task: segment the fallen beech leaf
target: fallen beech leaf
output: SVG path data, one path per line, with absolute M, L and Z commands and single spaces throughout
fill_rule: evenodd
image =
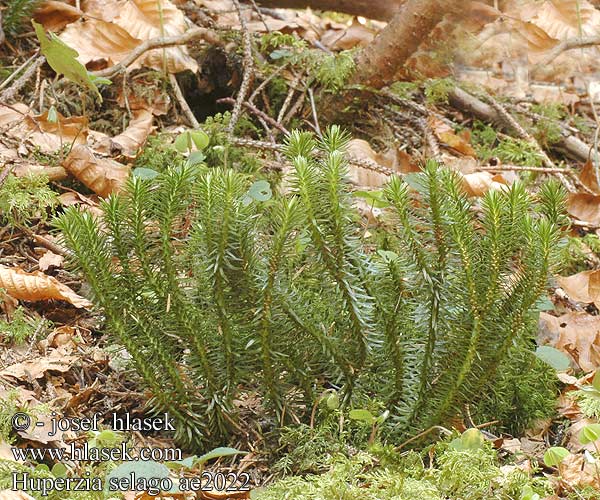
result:
M 112 154 L 115 150 L 127 157 L 134 158 L 138 150 L 143 145 L 153 129 L 153 113 L 146 109 L 139 109 L 133 112 L 133 116 L 126 130 L 113 138 L 109 138 L 102 142 L 100 146 L 95 149 L 98 151 L 107 154 Z
M 541 312 L 540 317 L 540 330 L 541 334 L 540 343 L 546 343 L 572 356 L 583 371 L 592 371 L 600 366 L 600 317 L 581 312 L 573 312 L 557 317 Z
M 476 157 L 476 153 L 470 143 L 468 138 L 456 134 L 452 127 L 451 127 L 443 121 L 435 117 L 430 117 L 429 124 L 438 139 L 442 142 L 458 152 L 466 156 Z
M 573 486 L 590 486 L 600 488 L 600 481 L 598 478 L 594 464 L 587 462 L 583 454 L 570 454 L 561 462 L 560 469 L 560 475 L 564 481 Z
M 596 174 L 596 169 L 593 162 L 590 158 L 584 165 L 579 175 L 579 178 L 583 185 L 587 187 L 591 191 L 595 194 L 600 194 L 600 187 L 598 184 L 598 178 Z
M 72 23 L 81 17 L 83 13 L 80 9 L 65 2 L 54 0 L 45 0 L 34 13 L 33 17 L 35 21 L 43 25 L 46 30 L 57 32 L 69 24 Z
M 321 40 L 323 45 L 334 51 L 349 50 L 359 46 L 363 46 L 368 44 L 375 38 L 376 32 L 358 21 L 357 19 L 354 19 L 351 26 L 342 31 L 336 30 L 330 30 L 324 34 Z
M 11 268 L 0 264 L 0 288 L 4 289 L 8 295 L 16 299 L 30 301 L 52 300 L 53 299 L 66 301 L 79 308 L 87 308 L 92 305 L 90 301 L 78 295 L 68 287 L 57 280 L 56 278 L 46 275 L 40 271 L 29 273 L 17 268 Z
M 583 272 L 567 277 L 558 277 L 557 281 L 560 286 L 567 294 L 570 298 L 578 302 L 593 303 L 600 308 L 600 270 L 592 270 Z
M 62 255 L 58 255 L 48 250 L 44 254 L 38 261 L 39 268 L 41 271 L 45 271 L 51 267 L 61 268 L 64 262 L 64 258 Z
M 65 325 L 53 330 L 47 338 L 46 341 L 48 346 L 56 348 L 62 346 L 70 344 L 73 342 L 73 338 L 77 332 L 75 328 L 71 326 Z
M 567 203 L 567 212 L 574 217 L 581 221 L 586 222 L 592 225 L 600 225 L 600 196 L 586 193 L 574 193 L 569 195 Z
M 170 0 L 163 0 L 159 3 L 155 0 L 130 0 L 120 3 L 118 15 L 113 18 L 112 22 L 119 26 L 132 36 L 142 41 L 161 36 L 171 36 L 183 34 L 188 28 L 184 15 Z M 177 46 L 164 49 L 156 49 L 145 53 L 140 59 L 140 64 L 157 69 L 163 69 L 163 54 L 167 55 L 167 72 L 176 73 L 187 70 L 194 72 L 198 70 L 197 62 L 189 55 L 186 46 Z
M 62 349 L 54 349 L 48 356 L 44 357 L 34 358 L 24 362 L 11 365 L 0 372 L 0 375 L 7 376 L 20 380 L 26 380 L 43 378 L 48 371 L 56 371 L 64 373 L 71 369 L 74 363 L 79 359 L 75 356 L 67 354 Z
M 87 187 L 95 192 L 102 197 L 106 197 L 112 193 L 120 191 L 129 175 L 130 171 L 129 167 L 123 165 L 111 159 L 105 159 L 97 158 L 91 150 L 87 146 L 81 145 L 74 148 L 65 160 L 63 166 L 75 177 Z
M 102 61 L 104 67 L 111 66 L 121 61 L 134 49 L 143 42 L 134 37 L 118 25 L 98 19 L 88 19 L 86 20 L 70 24 L 60 35 L 60 39 L 69 46 L 76 48 L 79 54 L 77 58 L 84 65 L 93 62 Z M 130 69 L 140 68 L 141 64 L 140 59 L 130 66 Z
M 463 182 L 463 187 L 466 193 L 470 196 L 481 197 L 490 190 L 506 189 L 505 188 L 507 184 L 502 176 L 494 175 L 488 172 L 476 172 L 468 174 L 461 174 Z
M 375 152 L 367 141 L 360 139 L 352 139 L 348 146 L 348 152 L 349 156 L 361 160 L 367 160 L 384 166 L 388 168 L 393 168 L 393 162 L 384 155 Z M 349 170 L 350 179 L 357 185 L 364 187 L 380 187 L 386 183 L 388 179 L 386 175 L 364 168 L 354 165 L 350 165 Z

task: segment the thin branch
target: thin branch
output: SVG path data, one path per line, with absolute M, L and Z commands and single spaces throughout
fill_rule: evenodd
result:
M 576 37 L 564 40 L 551 49 L 545 57 L 537 64 L 533 67 L 532 72 L 535 72 L 553 62 L 563 52 L 579 48 L 586 48 L 600 45 L 600 36 L 590 36 L 588 37 Z
M 189 106 L 183 94 L 179 85 L 176 77 L 173 73 L 169 75 L 170 82 L 176 97 L 180 106 L 182 110 L 189 122 L 191 126 L 195 129 L 200 127 L 200 125 L 192 111 Z
M 231 119 L 228 125 L 228 135 L 232 138 L 234 129 L 240 117 L 243 105 L 247 95 L 254 73 L 254 64 L 252 52 L 252 38 L 242 11 L 239 0 L 232 0 L 237 10 L 243 35 L 244 58 L 243 61 L 243 77 L 239 92 L 235 101 Z
M 283 126 L 271 117 L 259 109 L 255 106 L 247 102 L 243 102 L 242 105 L 252 112 L 256 116 L 261 118 L 272 126 L 276 128 L 282 132 L 286 135 L 289 135 L 289 131 Z M 217 103 L 222 104 L 231 104 L 235 105 L 237 101 L 232 98 L 222 98 L 217 101 Z
M 96 76 L 109 78 L 123 71 L 132 64 L 142 55 L 146 52 L 153 49 L 173 46 L 182 45 L 195 40 L 203 40 L 213 45 L 223 46 L 223 43 L 215 31 L 205 28 L 199 27 L 187 31 L 180 35 L 165 37 L 159 37 L 148 40 L 139 45 L 132 51 L 120 62 L 108 68 L 92 73 Z

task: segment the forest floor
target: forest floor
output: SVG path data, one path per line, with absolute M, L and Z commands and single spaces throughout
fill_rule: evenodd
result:
M 542 2 L 518 23 L 516 10 L 502 13 L 515 23 L 502 33 L 487 18 L 465 42 L 464 50 L 476 43 L 477 51 L 450 55 L 455 25 L 442 23 L 438 32 L 449 36 L 450 43 L 423 47 L 408 64 L 421 79 L 399 81 L 381 90 L 348 89 L 343 86 L 353 70 L 352 55 L 372 41 L 386 23 L 341 14 L 257 8 L 228 0 L 199 0 L 173 3 L 163 2 L 40 2 L 32 18 L 61 39 L 44 39 L 53 46 L 44 49 L 28 22 L 9 25 L 4 10 L 5 41 L 0 50 L 0 292 L 0 490 L 0 499 L 31 498 L 9 490 L 1 475 L 7 462 L 18 463 L 11 448 L 62 448 L 82 438 L 72 430 L 49 435 L 49 426 L 14 431 L 12 417 L 24 409 L 49 424 L 53 415 L 97 418 L 107 423 L 114 413 L 143 418 L 148 395 L 131 364 L 129 354 L 103 331 L 104 315 L 91 305 L 89 287 L 69 265 L 69 255 L 52 223 L 53 215 L 73 206 L 98 214 L 101 199 L 121 189 L 130 175 L 153 176 L 171 156 L 184 131 L 199 128 L 232 146 L 239 168 L 248 171 L 268 171 L 284 177 L 289 167 L 280 147 L 291 130 L 301 128 L 320 134 L 330 122 L 327 100 L 344 93 L 351 93 L 350 108 L 337 117 L 353 135 L 349 150 L 351 183 L 361 193 L 356 200 L 367 231 L 381 216 L 373 195 L 392 174 L 412 175 L 430 158 L 458 172 L 470 197 L 480 198 L 490 190 L 501 190 L 519 180 L 533 191 L 547 178 L 557 178 L 568 192 L 569 229 L 564 233 L 561 274 L 552 277 L 540 317 L 539 354 L 556 368 L 560 386 L 556 413 L 516 436 L 496 431 L 495 422 L 472 422 L 468 414 L 453 426 L 458 433 L 480 427 L 501 475 L 519 470 L 546 483 L 527 485 L 515 499 L 600 498 L 599 440 L 580 438 L 584 428 L 596 433 L 600 409 L 600 351 L 600 188 L 598 149 L 598 86 L 595 48 L 577 49 L 548 60 L 552 38 L 599 27 L 600 12 L 585 1 L 575 24 L 567 7 L 550 9 L 556 2 Z M 208 470 L 247 475 L 252 489 L 295 473 L 322 473 L 344 467 L 324 461 L 330 443 L 310 425 L 304 440 L 292 434 L 281 440 L 261 431 L 261 405 L 257 396 L 251 393 L 237 403 L 247 428 L 224 445 L 246 452 L 242 455 L 220 450 Z M 168 433 L 134 431 L 127 436 L 136 447 L 177 448 Z M 389 498 L 371 492 L 376 475 L 368 476 L 385 460 L 371 457 L 360 466 L 366 498 Z M 66 470 L 102 473 L 104 465 L 83 466 L 72 460 L 62 467 L 45 460 L 49 474 L 60 478 Z M 250 498 L 250 492 L 220 492 L 213 486 L 188 498 Z M 306 498 L 350 498 L 325 495 L 313 481 L 285 487 L 305 489 Z M 167 47 L 149 45 L 140 50 L 140 43 L 163 36 L 178 38 Z M 344 445 L 343 452 L 355 458 L 349 470 L 366 457 Z M 69 46 L 94 77 L 75 68 Z M 126 498 L 152 498 L 146 493 L 127 492 Z M 109 432 L 94 438 L 110 443 L 116 437 Z M 185 498 L 185 494 L 165 494 L 163 498 Z M 57 59 L 65 77 L 56 77 Z

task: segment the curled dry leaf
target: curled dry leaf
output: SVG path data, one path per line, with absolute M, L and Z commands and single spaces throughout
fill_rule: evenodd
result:
M 546 343 L 569 354 L 579 365 L 583 371 L 591 371 L 600 367 L 600 317 L 580 312 L 573 312 L 557 317 L 541 312 L 540 317 L 540 329 L 539 340 L 540 344 Z
M 130 158 L 134 157 L 139 149 L 145 142 L 148 136 L 153 131 L 153 113 L 146 109 L 139 109 L 133 112 L 133 116 L 126 130 L 114 137 L 105 139 L 96 150 L 106 154 L 111 154 L 118 152 Z
M 75 146 L 64 162 L 63 167 L 87 187 L 95 192 L 102 197 L 106 197 L 112 193 L 120 191 L 129 175 L 130 171 L 129 167 L 123 165 L 111 159 L 102 159 L 95 156 L 91 149 L 83 145 Z
M 593 303 L 600 309 L 600 270 L 592 270 L 583 272 L 567 277 L 558 277 L 557 281 L 560 286 L 567 294 L 574 301 L 586 303 Z
M 64 27 L 80 18 L 83 14 L 83 12 L 75 6 L 69 4 L 65 2 L 53 0 L 45 0 L 34 13 L 34 20 L 43 25 L 46 30 L 54 32 L 58 32 Z
M 17 268 L 11 268 L 0 264 L 0 286 L 7 294 L 16 299 L 28 301 L 57 300 L 64 300 L 79 308 L 87 308 L 92 306 L 91 302 L 77 294 L 67 286 L 61 283 L 55 278 L 38 271 L 37 272 L 29 273 Z

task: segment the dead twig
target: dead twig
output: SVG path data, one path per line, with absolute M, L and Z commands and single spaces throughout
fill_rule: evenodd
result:
M 169 74 L 169 79 L 175 95 L 182 110 L 188 120 L 189 124 L 195 129 L 200 127 L 200 125 L 192 111 L 189 106 L 183 94 L 179 85 L 176 76 L 173 74 Z
M 109 78 L 123 71 L 137 60 L 141 55 L 150 50 L 158 48 L 173 46 L 182 45 L 195 40 L 203 40 L 213 45 L 223 46 L 223 43 L 215 31 L 205 28 L 199 27 L 187 31 L 180 35 L 165 37 L 159 37 L 148 40 L 139 45 L 132 51 L 120 62 L 108 68 L 92 73 L 96 76 Z
M 14 97 L 21 89 L 33 76 L 38 70 L 46 60 L 44 56 L 39 56 L 27 69 L 11 86 L 4 90 L 0 96 L 0 101 L 8 101 L 14 98 Z
M 532 72 L 535 72 L 553 62 L 563 52 L 579 48 L 586 48 L 600 45 L 600 36 L 590 36 L 586 37 L 576 37 L 564 40 L 551 49 L 541 61 L 532 68 Z
M 289 131 L 279 123 L 271 117 L 259 109 L 255 106 L 247 102 L 244 102 L 241 104 L 258 117 L 262 118 L 263 120 L 279 130 L 286 135 L 289 135 Z M 231 104 L 235 105 L 237 101 L 232 98 L 222 98 L 217 101 L 217 103 L 222 104 Z
M 238 0 L 232 0 L 237 10 L 243 35 L 244 56 L 243 63 L 243 78 L 233 109 L 231 119 L 228 125 L 228 136 L 233 137 L 234 129 L 238 121 L 241 114 L 243 105 L 247 95 L 254 73 L 254 64 L 252 52 L 252 38 L 243 15 L 242 9 Z

